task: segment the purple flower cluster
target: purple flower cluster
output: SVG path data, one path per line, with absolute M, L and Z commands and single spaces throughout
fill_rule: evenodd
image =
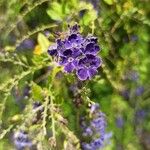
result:
M 22 150 L 26 148 L 31 148 L 33 145 L 32 141 L 30 140 L 28 134 L 24 131 L 17 131 L 14 135 L 14 143 L 16 147 L 17 150 Z
M 106 133 L 105 130 L 106 126 L 105 115 L 101 112 L 99 110 L 99 104 L 95 103 L 97 104 L 92 104 L 90 112 L 92 116 L 92 119 L 90 121 L 88 127 L 84 120 L 81 122 L 81 126 L 83 130 L 83 134 L 82 134 L 84 138 L 92 139 L 88 142 L 82 142 L 82 149 L 85 150 L 96 150 L 103 147 L 104 145 L 105 137 Z
M 138 124 L 139 124 L 143 123 L 144 119 L 146 119 L 148 112 L 147 114 L 146 110 L 142 109 L 140 109 L 136 111 L 135 114 L 135 123 Z
M 142 93 L 143 95 L 145 88 L 144 90 L 144 86 L 138 84 L 139 80 L 140 80 L 139 75 L 139 73 L 135 71 L 131 71 L 126 75 L 125 76 L 124 80 L 126 81 L 130 80 L 132 85 L 133 82 L 135 85 L 134 89 L 132 89 L 133 87 L 132 88 L 128 87 L 128 89 L 125 89 L 125 88 L 121 91 L 121 95 L 126 99 L 129 100 L 133 95 L 135 97 L 142 96 Z
M 141 96 L 144 92 L 144 87 L 142 86 L 140 86 L 136 88 L 135 93 L 136 96 Z
M 79 32 L 79 26 L 77 25 L 75 25 L 71 27 L 70 26 L 69 31 L 64 39 L 57 39 L 55 44 L 49 47 L 48 52 L 50 55 L 57 59 L 58 64 L 62 66 L 64 66 L 64 71 L 68 73 L 70 73 L 74 71 L 76 72 L 77 76 L 80 80 L 84 80 L 91 79 L 97 72 L 98 67 L 100 67 L 102 61 L 101 60 L 97 55 L 100 50 L 100 48 L 97 43 L 97 38 L 93 36 L 89 35 L 87 37 L 83 37 Z

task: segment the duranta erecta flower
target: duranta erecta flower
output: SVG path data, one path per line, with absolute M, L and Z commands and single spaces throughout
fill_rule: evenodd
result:
M 32 141 L 29 139 L 29 135 L 24 131 L 17 131 L 16 133 L 15 131 L 14 138 L 14 144 L 17 150 L 22 150 L 26 148 L 31 148 L 33 145 Z
M 105 116 L 99 109 L 99 104 L 97 103 L 91 105 L 90 114 L 91 112 L 92 117 L 88 122 L 84 119 L 81 120 L 82 136 L 83 136 L 85 140 L 82 143 L 82 149 L 85 150 L 98 150 L 98 149 L 103 147 L 106 139 L 106 130 L 105 132 L 106 124 Z
M 71 27 L 70 26 L 69 30 L 64 39 L 57 39 L 55 44 L 49 47 L 48 52 L 48 53 L 56 59 L 59 65 L 64 66 L 64 71 L 68 73 L 76 72 L 77 77 L 81 80 L 84 80 L 91 79 L 97 72 L 98 67 L 100 67 L 102 61 L 101 60 L 99 56 L 98 58 L 98 53 L 100 50 L 100 48 L 97 43 L 97 38 L 93 36 L 89 35 L 87 37 L 83 37 L 79 32 L 79 26 L 77 25 L 75 25 Z

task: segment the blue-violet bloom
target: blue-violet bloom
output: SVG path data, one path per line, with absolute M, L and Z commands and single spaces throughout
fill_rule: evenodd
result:
M 64 71 L 67 73 L 72 73 L 73 71 L 76 72 L 77 77 L 81 80 L 86 80 L 90 79 L 98 72 L 97 69 L 101 66 L 102 62 L 101 58 L 98 55 L 99 50 L 100 52 L 100 48 L 97 41 L 97 38 L 91 35 L 86 36 L 88 37 L 83 37 L 79 32 L 79 27 L 77 24 L 69 28 L 69 32 L 67 34 L 66 32 L 66 37 L 63 39 L 57 39 L 55 44 L 49 47 L 48 51 L 49 55 L 50 55 L 55 58 L 55 59 L 60 66 L 64 66 Z

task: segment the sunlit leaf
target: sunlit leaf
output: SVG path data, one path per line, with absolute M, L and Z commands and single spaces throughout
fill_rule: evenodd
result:
M 51 5 L 51 7 L 47 10 L 47 14 L 49 15 L 51 19 L 56 20 L 62 21 L 64 13 L 63 15 L 62 11 L 62 7 L 59 3 L 55 2 L 54 1 Z
M 114 0 L 104 0 L 105 3 L 109 5 L 112 5 L 114 2 Z
M 37 41 L 38 39 L 38 43 L 40 47 L 42 52 L 46 52 L 50 44 L 50 43 L 46 36 L 41 33 L 39 33 L 38 36 Z
M 49 15 L 51 19 L 56 20 L 62 21 L 62 19 L 63 19 L 61 15 L 60 15 L 56 12 L 52 10 L 47 10 L 47 14 Z
M 42 88 L 38 85 L 36 83 L 32 82 L 32 89 L 31 87 L 32 91 L 32 95 L 33 99 L 38 101 L 43 99 Z
M 89 9 L 88 13 L 87 11 L 83 17 L 83 21 L 84 25 L 88 25 L 97 18 L 97 14 L 95 10 L 91 10 L 91 12 Z

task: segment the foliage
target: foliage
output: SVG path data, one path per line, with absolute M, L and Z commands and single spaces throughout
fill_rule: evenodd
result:
M 111 0 L 54 0 L 50 1 L 46 0 L 12 0 L 8 1 L 0 0 L 0 103 L 0 150 L 9 149 L 15 149 L 22 150 L 24 146 L 29 149 L 46 150 L 50 149 L 55 150 L 74 150 L 87 149 L 82 146 L 82 141 L 91 142 L 83 136 L 83 130 L 81 126 L 81 118 L 85 118 L 87 125 L 95 114 L 91 113 L 92 105 L 97 104 L 101 105 L 99 111 L 105 112 L 106 126 L 106 135 L 104 139 L 107 139 L 104 144 L 100 149 L 109 150 L 146 150 L 150 149 L 150 100 L 150 82 L 149 77 L 150 73 L 149 64 L 150 66 L 149 51 L 149 32 L 150 20 L 148 19 L 149 13 L 149 6 L 148 0 L 129 0 L 125 1 Z M 90 34 L 98 38 L 98 44 L 101 49 L 100 56 L 102 59 L 102 66 L 98 68 L 98 73 L 90 80 L 82 81 L 78 80 L 74 73 L 68 74 L 63 71 L 63 67 L 58 65 L 54 59 L 47 53 L 48 47 L 53 45 L 58 38 L 65 39 L 68 25 L 72 26 L 76 24 L 80 25 L 80 31 L 84 37 Z

